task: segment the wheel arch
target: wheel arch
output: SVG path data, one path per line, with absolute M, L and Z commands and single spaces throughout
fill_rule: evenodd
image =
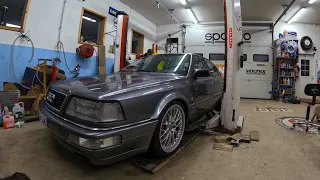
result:
M 180 94 L 175 93 L 171 93 L 166 96 L 160 101 L 153 114 L 151 117 L 151 119 L 158 119 L 161 113 L 167 106 L 169 104 L 175 101 L 181 102 L 185 111 L 186 119 L 188 118 L 188 112 L 189 110 L 187 98 Z

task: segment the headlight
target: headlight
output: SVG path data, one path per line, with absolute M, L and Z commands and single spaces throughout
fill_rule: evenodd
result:
M 88 100 L 77 98 L 72 98 L 68 105 L 66 112 L 67 115 L 75 117 L 86 121 L 97 122 L 108 122 L 119 121 L 124 120 L 124 116 L 121 107 L 119 103 L 106 103 L 96 102 Z

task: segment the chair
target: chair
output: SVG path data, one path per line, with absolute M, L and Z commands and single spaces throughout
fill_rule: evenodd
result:
M 310 116 L 311 104 L 313 107 L 316 103 L 316 97 L 319 96 L 320 96 L 320 84 L 307 84 L 304 91 L 306 95 L 311 96 L 312 96 L 312 101 L 311 103 L 307 103 L 309 104 L 307 108 L 306 116 L 306 120 L 298 121 L 294 123 L 293 124 L 293 128 L 295 128 L 297 124 L 298 125 L 305 125 L 306 129 L 306 132 L 309 132 L 310 128 L 310 127 L 314 127 L 318 128 L 318 131 L 320 131 L 320 125 L 318 124 L 313 123 L 314 118 L 315 116 L 309 120 Z

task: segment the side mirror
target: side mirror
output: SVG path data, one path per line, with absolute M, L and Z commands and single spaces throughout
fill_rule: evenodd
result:
M 202 77 L 206 77 L 210 76 L 210 71 L 209 70 L 197 69 L 196 69 L 193 75 L 194 78 Z

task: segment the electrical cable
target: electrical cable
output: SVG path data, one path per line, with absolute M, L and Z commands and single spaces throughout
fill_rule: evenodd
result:
M 12 73 L 13 73 L 14 80 L 20 84 L 20 86 L 21 86 L 29 90 L 30 88 L 25 86 L 22 84 L 21 83 L 18 79 L 16 73 L 15 75 L 14 64 L 14 60 L 15 56 L 14 51 L 15 45 L 18 40 L 22 41 L 24 39 L 31 43 L 32 49 L 32 54 L 30 58 L 29 63 L 33 60 L 34 56 L 34 46 L 33 42 L 27 35 L 29 31 L 25 34 L 24 34 L 20 32 L 21 33 L 14 41 L 12 45 L 11 52 Z
M 37 79 L 42 85 L 44 88 L 44 85 L 40 80 L 38 76 L 38 75 L 40 68 L 39 66 L 38 68 L 34 75 L 31 85 L 31 87 L 33 87 L 37 89 L 42 90 L 42 89 L 37 88 L 32 85 L 34 85 L 34 81 L 37 76 Z M 35 96 L 33 89 L 34 88 L 31 88 L 33 96 L 34 94 Z
M 117 18 L 116 16 L 113 20 L 113 25 L 116 29 L 117 27 Z
M 67 61 L 65 54 L 65 51 L 63 43 L 60 41 L 58 43 L 59 48 L 58 46 L 58 49 L 62 48 L 63 55 L 65 63 L 66 66 L 70 74 L 77 74 L 73 72 L 72 72 L 69 67 Z

